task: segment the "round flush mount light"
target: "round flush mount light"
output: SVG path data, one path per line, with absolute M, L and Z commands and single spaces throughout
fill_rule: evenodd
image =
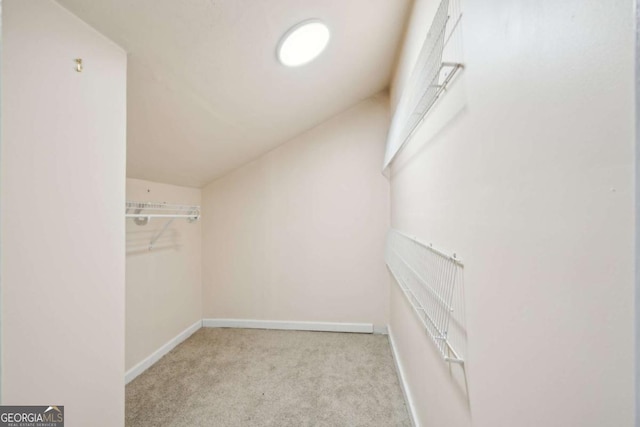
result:
M 277 48 L 277 55 L 279 60 L 284 66 L 295 67 L 306 64 L 316 58 L 326 47 L 330 37 L 330 33 L 328 28 L 325 24 L 318 20 L 314 19 L 301 22 L 288 30 L 283 36 L 280 41 Z

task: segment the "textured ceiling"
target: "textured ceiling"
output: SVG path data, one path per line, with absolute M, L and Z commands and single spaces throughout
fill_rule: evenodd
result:
M 128 123 L 127 176 L 188 186 L 200 187 L 388 86 L 410 6 L 410 0 L 189 0 L 56 0 L 61 4 L 128 51 Z M 297 68 L 285 68 L 276 59 L 275 49 L 281 35 L 294 24 L 310 18 L 320 18 L 331 28 L 331 39 L 325 52 L 315 61 Z

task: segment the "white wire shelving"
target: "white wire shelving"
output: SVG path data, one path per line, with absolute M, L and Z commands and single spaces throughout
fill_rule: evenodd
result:
M 125 218 L 129 218 L 133 219 L 134 223 L 140 226 L 146 225 L 153 219 L 163 219 L 167 220 L 157 233 L 152 236 L 149 245 L 149 250 L 153 249 L 154 245 L 175 219 L 186 219 L 189 223 L 194 222 L 200 219 L 200 206 L 196 205 L 183 205 L 162 203 L 150 202 L 126 201 Z
M 436 102 L 443 94 L 455 75 L 462 67 L 458 44 L 461 42 L 459 25 L 462 14 L 459 0 L 442 0 L 438 8 L 406 85 L 403 90 L 390 125 L 384 161 L 383 170 L 387 168 L 402 149 Z M 454 51 L 453 56 L 449 51 Z
M 392 229 L 388 232 L 385 258 L 387 266 L 423 324 L 427 332 L 445 361 L 453 363 L 463 364 L 464 360 L 457 350 L 453 347 L 449 337 L 449 327 L 453 312 L 452 303 L 457 276 L 462 274 L 464 264 L 454 255 L 449 255 L 402 233 L 396 230 Z

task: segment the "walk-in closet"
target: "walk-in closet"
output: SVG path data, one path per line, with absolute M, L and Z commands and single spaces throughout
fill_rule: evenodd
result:
M 0 426 L 105 427 L 211 426 L 216 427 L 590 427 L 638 425 L 638 232 L 636 0 L 261 0 L 0 0 Z

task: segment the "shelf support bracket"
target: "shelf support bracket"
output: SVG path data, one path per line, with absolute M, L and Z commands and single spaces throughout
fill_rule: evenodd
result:
M 153 249 L 155 243 L 161 236 L 171 224 L 175 219 L 176 218 L 171 218 L 170 220 L 166 222 L 159 232 L 151 239 L 149 246 L 149 250 Z

